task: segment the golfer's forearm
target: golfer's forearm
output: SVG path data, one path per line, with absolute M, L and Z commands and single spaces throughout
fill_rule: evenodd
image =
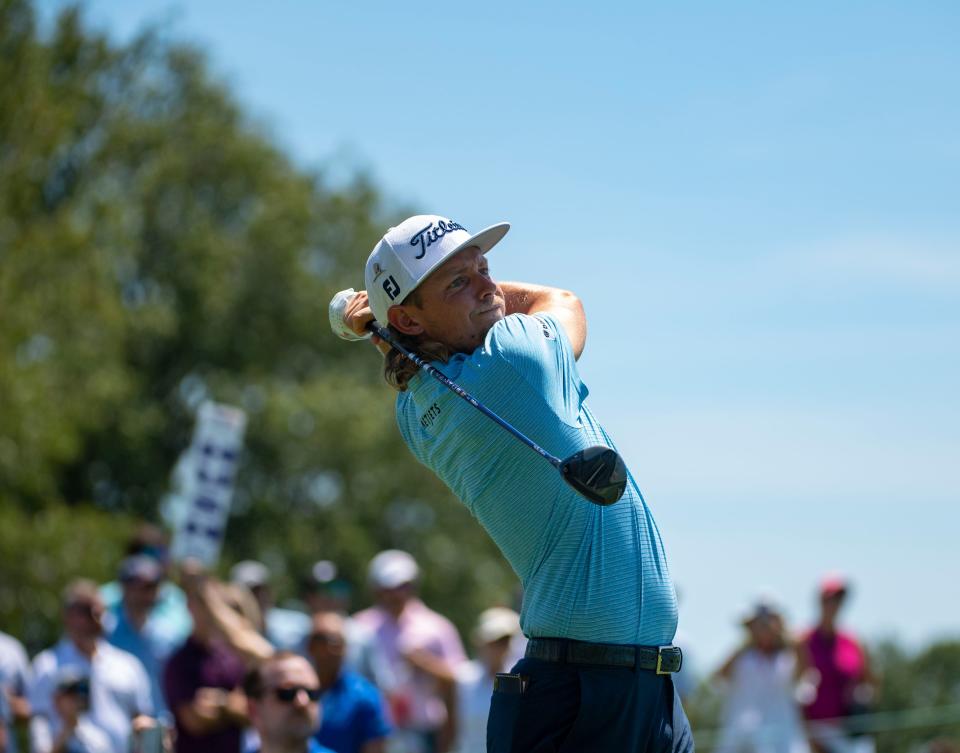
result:
M 499 282 L 505 296 L 506 314 L 523 313 L 521 314 L 551 313 L 560 321 L 570 340 L 576 359 L 580 356 L 584 347 L 587 333 L 585 313 L 579 298 L 572 292 L 561 289 L 521 282 Z
M 557 308 L 582 309 L 576 295 L 569 291 L 530 283 L 518 282 L 498 282 L 505 295 L 507 314 L 515 313 L 532 314 Z

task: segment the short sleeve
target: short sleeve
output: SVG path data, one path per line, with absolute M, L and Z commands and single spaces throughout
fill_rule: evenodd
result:
M 555 317 L 547 312 L 534 315 L 515 314 L 504 318 L 492 328 L 488 344 L 491 354 L 501 359 L 507 364 L 569 424 L 578 425 L 581 405 L 588 392 L 580 378 L 572 346 L 563 327 Z
M 31 674 L 29 661 L 26 653 L 23 647 L 18 641 L 13 641 L 10 646 L 10 657 L 9 674 L 8 678 L 9 686 L 15 696 L 26 696 L 29 687 Z
M 361 705 L 357 715 L 357 719 L 363 743 L 373 740 L 387 737 L 392 731 L 386 717 L 385 705 L 379 690 L 374 685 L 368 685 L 365 702 Z

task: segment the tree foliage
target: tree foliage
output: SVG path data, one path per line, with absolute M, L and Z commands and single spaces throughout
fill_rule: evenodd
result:
M 86 26 L 78 8 L 65 9 L 48 35 L 39 34 L 31 5 L 23 0 L 0 0 L 0 507 L 24 532 L 3 537 L 2 572 L 32 553 L 45 520 L 83 520 L 76 530 L 57 528 L 66 536 L 82 536 L 87 547 L 119 556 L 111 520 L 156 519 L 176 458 L 190 440 L 195 408 L 204 397 L 240 406 L 249 414 L 246 449 L 224 558 L 260 557 L 278 572 L 280 591 L 293 592 L 298 576 L 317 558 L 332 559 L 358 585 L 371 554 L 390 545 L 411 550 L 425 566 L 424 594 L 463 628 L 481 608 L 509 596 L 513 575 L 475 521 L 405 449 L 393 422 L 393 394 L 381 381 L 379 356 L 369 346 L 344 344 L 329 333 L 325 310 L 332 293 L 361 279 L 362 264 L 379 235 L 397 216 L 363 176 L 339 188 L 295 165 L 247 117 L 228 89 L 214 78 L 202 53 L 146 33 L 123 46 Z M 47 617 L 46 638 L 55 632 L 50 605 L 26 591 L 0 601 L 1 623 L 18 626 L 35 606 Z M 59 561 L 71 576 L 104 574 L 81 557 Z M 46 547 L 68 547 L 51 532 Z M 27 589 L 26 582 L 13 580 L 6 589 Z

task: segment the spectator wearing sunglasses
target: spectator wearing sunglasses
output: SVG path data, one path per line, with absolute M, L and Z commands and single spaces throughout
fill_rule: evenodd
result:
M 96 583 L 82 579 L 71 582 L 64 591 L 62 612 L 64 636 L 56 645 L 38 654 L 33 663 L 33 678 L 29 693 L 33 714 L 31 721 L 31 741 L 33 753 L 52 753 L 65 725 L 63 712 L 75 710 L 77 717 L 89 698 L 89 710 L 84 717 L 109 740 L 109 750 L 128 751 L 134 725 L 150 723 L 153 710 L 149 680 L 143 666 L 136 657 L 109 644 L 103 637 L 102 619 L 104 608 Z M 90 679 L 85 688 L 81 684 L 69 688 L 61 683 L 68 673 Z
M 256 753 L 334 753 L 321 745 L 312 737 L 320 722 L 320 683 L 316 672 L 304 657 L 289 651 L 281 651 L 262 662 L 247 675 L 244 684 L 249 706 L 249 717 L 259 736 L 261 746 Z
M 307 644 L 307 650 L 317 672 L 322 692 L 323 720 L 315 739 L 337 753 L 385 753 L 387 738 L 391 731 L 387 720 L 384 700 L 375 686 L 362 676 L 344 667 L 344 662 L 348 652 L 345 617 L 335 611 L 321 611 L 312 615 L 312 627 Z

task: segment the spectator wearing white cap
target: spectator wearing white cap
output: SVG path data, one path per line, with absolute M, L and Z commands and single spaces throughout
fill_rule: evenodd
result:
M 493 607 L 482 612 L 471 634 L 471 638 L 477 658 L 460 666 L 457 671 L 457 731 L 454 749 L 457 753 L 484 753 L 486 749 L 486 730 L 494 679 L 497 673 L 508 672 L 511 666 L 522 656 L 525 645 L 520 626 L 519 615 L 511 609 L 500 607 Z
M 386 550 L 376 555 L 368 567 L 368 581 L 376 599 L 373 606 L 356 614 L 354 618 L 373 636 L 375 651 L 375 680 L 386 696 L 396 732 L 394 736 L 411 750 L 424 753 L 443 753 L 451 746 L 456 710 L 453 698 L 456 667 L 467 659 L 458 633 L 450 621 L 426 606 L 416 595 L 416 585 L 421 571 L 410 553 L 398 550 Z
M 304 612 L 275 606 L 273 592 L 270 584 L 271 574 L 268 568 L 263 563 L 253 560 L 245 560 L 234 565 L 230 572 L 230 581 L 248 588 L 256 598 L 263 616 L 263 632 L 268 641 L 278 650 L 301 651 L 310 629 L 310 619 Z

